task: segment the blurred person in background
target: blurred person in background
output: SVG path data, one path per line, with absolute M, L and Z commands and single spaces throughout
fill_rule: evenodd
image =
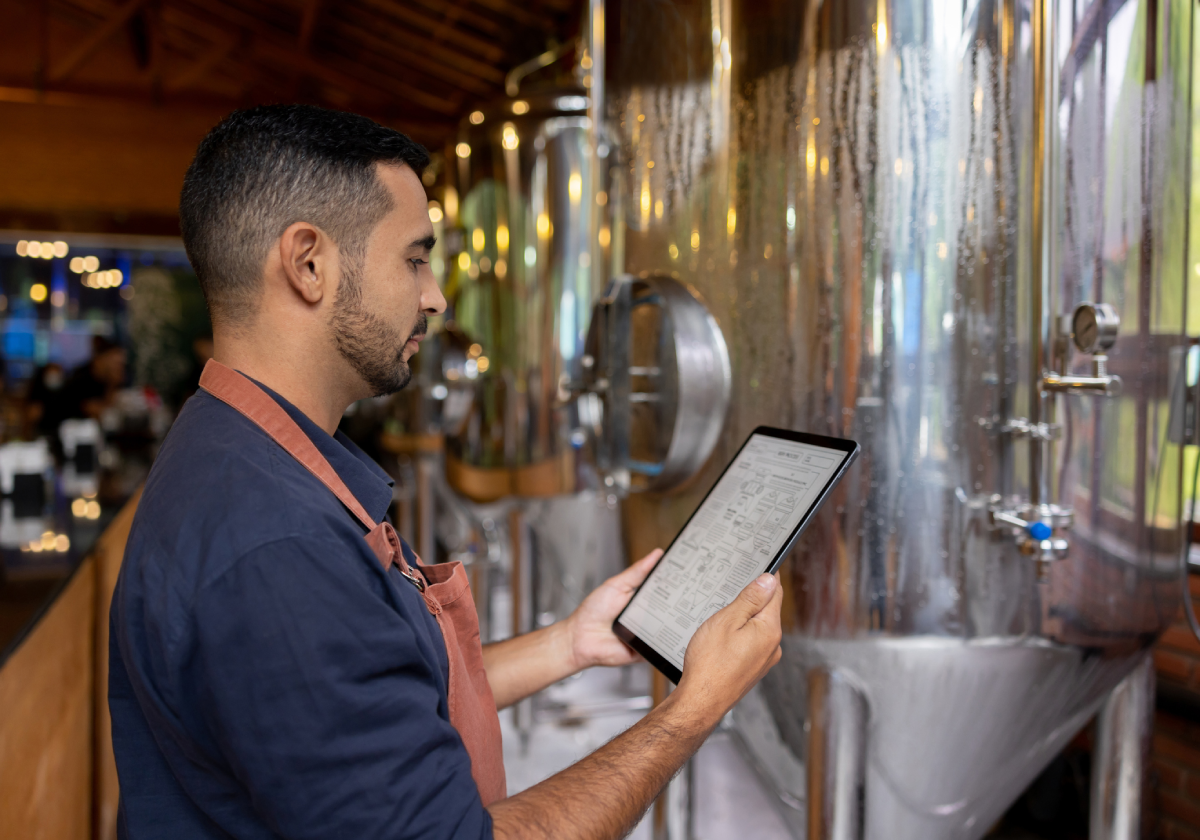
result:
M 45 436 L 56 445 L 60 426 L 64 420 L 89 418 L 99 420 L 102 413 L 114 404 L 117 392 L 125 382 L 127 354 L 124 348 L 101 336 L 94 336 L 92 342 L 92 355 L 88 361 L 67 375 L 59 362 L 50 362 L 37 370 L 32 378 L 26 403 L 24 436 L 28 439 Z
M 61 423 L 69 417 L 68 403 L 64 388 L 66 377 L 62 365 L 57 362 L 50 362 L 36 370 L 30 382 L 29 392 L 26 400 L 24 438 L 31 440 L 37 437 L 55 438 Z
M 126 381 L 127 352 L 123 347 L 101 336 L 93 336 L 92 355 L 89 361 L 72 372 L 62 389 L 66 403 L 67 418 L 90 418 L 99 420 L 105 410 L 114 405 L 117 393 Z

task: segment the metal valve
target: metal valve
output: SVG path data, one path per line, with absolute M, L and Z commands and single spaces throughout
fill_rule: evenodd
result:
M 1021 554 L 1031 557 L 1037 564 L 1039 581 L 1048 578 L 1049 564 L 1067 558 L 1070 546 L 1069 541 L 1063 534 L 1072 527 L 1074 515 L 1071 509 L 1049 504 L 1034 506 L 1025 505 L 1014 508 L 1003 508 L 994 503 L 989 512 L 991 523 L 997 529 L 1008 529 Z

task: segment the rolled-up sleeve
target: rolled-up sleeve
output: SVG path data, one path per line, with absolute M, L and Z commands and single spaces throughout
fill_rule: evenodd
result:
M 289 840 L 348 838 L 492 838 L 491 823 L 470 773 L 470 759 L 445 710 L 445 676 L 429 661 L 429 637 L 422 638 L 418 616 L 409 615 L 361 568 L 348 572 L 345 545 L 291 537 L 256 548 L 206 585 L 197 602 L 195 656 L 187 682 L 198 692 L 206 728 L 233 773 L 250 793 L 253 808 L 274 833 Z

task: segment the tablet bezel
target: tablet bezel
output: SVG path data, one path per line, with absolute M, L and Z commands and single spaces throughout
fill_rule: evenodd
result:
M 860 452 L 859 444 L 851 439 L 838 438 L 765 426 L 760 426 L 751 432 L 681 528 L 643 582 L 635 591 L 612 625 L 613 633 L 677 685 L 683 673 L 632 631 L 620 623 L 621 617 L 653 573 L 663 561 L 698 512 L 756 434 L 844 452 L 846 456 L 835 473 L 831 476 L 814 501 L 773 558 L 764 573 L 773 573 L 826 501 L 833 488 L 839 483 Z

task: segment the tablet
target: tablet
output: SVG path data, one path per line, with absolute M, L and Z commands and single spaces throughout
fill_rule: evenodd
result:
M 731 602 L 752 581 L 763 572 L 774 572 L 859 452 L 855 441 L 760 426 L 751 434 L 614 623 L 615 634 L 676 683 L 680 680 L 686 648 L 697 628 L 712 614 Z

